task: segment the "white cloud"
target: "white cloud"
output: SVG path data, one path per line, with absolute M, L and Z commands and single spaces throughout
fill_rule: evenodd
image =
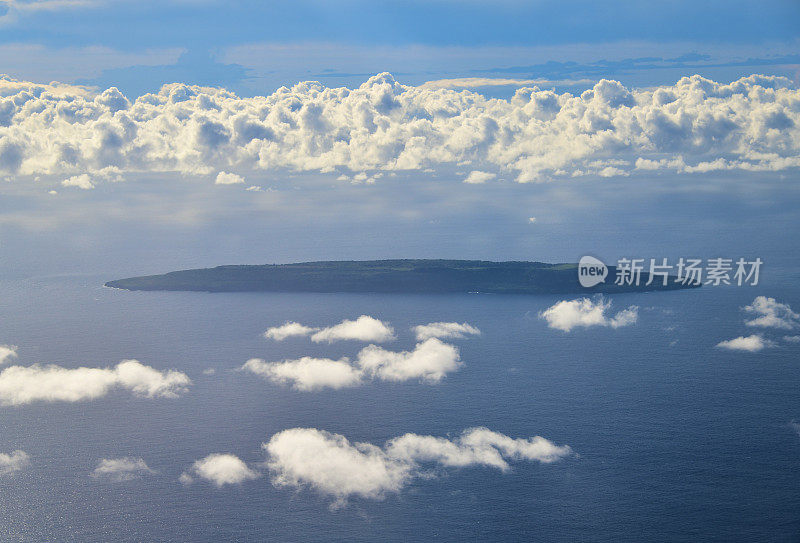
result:
M 65 187 L 74 187 L 86 190 L 94 189 L 97 183 L 104 182 L 120 182 L 124 179 L 119 169 L 114 166 L 108 166 L 89 174 L 83 174 L 72 176 L 62 181 L 61 185 Z
M 74 402 L 94 399 L 104 396 L 114 389 L 126 389 L 138 396 L 150 398 L 159 397 L 175 397 L 184 392 L 191 383 L 187 375 L 176 371 L 160 371 L 134 360 L 124 360 L 112 368 L 66 368 L 55 365 L 11 366 L 0 372 L 0 405 L 23 405 L 38 401 L 51 402 L 57 401 Z
M 800 335 L 797 335 L 793 336 L 784 336 L 784 341 L 791 343 L 800 343 Z
M 260 473 L 248 467 L 246 463 L 233 454 L 210 454 L 204 458 L 196 461 L 190 468 L 181 475 L 180 481 L 185 484 L 191 484 L 197 478 L 209 481 L 218 487 L 233 484 L 239 484 L 260 477 Z
M 486 182 L 495 178 L 496 174 L 494 173 L 475 170 L 475 171 L 470 172 L 463 182 L 469 184 L 482 184 Z
M 611 301 L 599 297 L 594 301 L 585 297 L 574 300 L 564 300 L 557 303 L 540 313 L 540 317 L 546 320 L 549 327 L 568 332 L 577 327 L 602 326 L 616 328 L 633 324 L 638 320 L 638 306 L 630 306 L 626 309 L 617 313 L 613 317 L 606 315 L 606 311 L 611 307 Z
M 433 383 L 440 381 L 449 373 L 457 370 L 462 365 L 458 349 L 435 338 L 430 338 L 414 346 L 414 350 L 397 352 L 389 351 L 375 345 L 371 345 L 362 349 L 358 355 L 357 363 L 365 373 L 386 381 L 404 381 L 412 379 L 418 379 Z
M 124 482 L 140 478 L 143 475 L 147 475 L 155 473 L 146 463 L 142 458 L 125 457 L 119 458 L 105 458 L 100 460 L 97 466 L 90 475 L 94 479 L 106 479 L 115 482 Z
M 215 184 L 220 185 L 224 185 L 241 184 L 245 183 L 245 179 L 241 176 L 233 173 L 222 172 L 222 171 L 217 174 L 215 181 Z
M 387 73 L 376 75 L 356 89 L 328 88 L 314 81 L 281 88 L 269 96 L 241 97 L 224 90 L 173 83 L 131 102 L 115 88 L 95 93 L 79 88 L 51 84 L 59 93 L 50 92 L 46 86 L 0 77 L 0 172 L 28 175 L 53 174 L 73 176 L 89 175 L 110 166 L 126 171 L 173 171 L 208 174 L 221 171 L 247 171 L 283 168 L 302 171 L 374 172 L 369 180 L 382 171 L 423 170 L 444 164 L 466 164 L 486 170 L 509 171 L 520 183 L 596 175 L 627 175 L 641 169 L 691 173 L 718 170 L 774 171 L 800 167 L 800 111 L 795 106 L 800 93 L 787 79 L 754 75 L 724 85 L 696 76 L 683 78 L 674 85 L 642 89 L 627 88 L 615 81 L 602 80 L 579 96 L 526 86 L 506 100 L 488 98 L 471 91 L 404 86 Z M 72 182 L 88 187 L 85 177 Z
M 9 475 L 20 471 L 28 466 L 30 462 L 28 454 L 21 450 L 16 450 L 9 454 L 4 453 L 0 453 L 0 476 Z
M 462 365 L 458 349 L 435 338 L 430 338 L 414 346 L 414 350 L 397 352 L 387 350 L 375 345 L 369 345 L 359 352 L 356 360 L 352 363 L 347 357 L 337 360 L 307 357 L 279 362 L 267 362 L 261 359 L 250 359 L 240 368 L 280 384 L 290 384 L 297 390 L 312 391 L 328 388 L 338 389 L 360 385 L 372 378 L 387 381 L 402 381 L 417 379 L 430 383 L 438 382 L 451 372 L 458 370 Z
M 419 325 L 412 328 L 416 336 L 417 341 L 422 341 L 433 337 L 441 339 L 461 339 L 469 335 L 481 335 L 479 329 L 467 323 L 447 322 L 435 322 L 424 325 Z
M 764 296 L 757 296 L 751 304 L 743 308 L 746 312 L 758 315 L 755 319 L 745 321 L 746 326 L 761 327 L 770 327 L 784 329 L 792 329 L 796 327 L 800 324 L 800 315 L 794 312 L 788 304 L 780 303 L 773 298 L 769 298 Z
M 717 344 L 717 347 L 729 350 L 733 350 L 753 352 L 758 352 L 768 347 L 772 347 L 772 342 L 763 338 L 761 335 L 755 335 L 755 334 L 746 337 L 742 336 L 729 340 L 723 341 Z
M 304 357 L 299 359 L 273 363 L 269 363 L 259 359 L 248 360 L 241 368 L 280 384 L 292 384 L 295 389 L 305 391 L 312 391 L 327 388 L 337 389 L 355 386 L 361 383 L 362 375 L 361 371 L 351 365 L 347 359 L 337 360 Z
M 79 188 L 85 190 L 89 190 L 95 188 L 90 176 L 87 174 L 80 174 L 68 178 L 62 181 L 62 186 L 67 187 L 74 187 Z
M 342 505 L 347 497 L 355 495 L 368 498 L 382 498 L 385 493 L 399 491 L 407 482 L 411 475 L 412 466 L 400 461 L 392 461 L 381 448 L 370 444 L 360 443 L 351 444 L 344 436 L 310 428 L 295 428 L 276 433 L 263 447 L 268 456 L 268 465 L 273 474 L 273 481 L 276 485 L 298 487 L 309 486 L 324 494 L 334 496 Z
M 395 340 L 394 330 L 387 323 L 367 315 L 362 315 L 355 320 L 345 320 L 333 326 L 322 328 L 309 327 L 297 322 L 289 321 L 280 326 L 269 328 L 264 334 L 265 338 L 280 341 L 290 337 L 311 335 L 311 340 L 318 343 L 325 342 L 330 343 L 343 340 L 355 340 L 369 342 L 382 342 Z
M 506 460 L 524 460 L 551 463 L 571 454 L 571 448 L 567 446 L 558 446 L 546 439 L 539 436 L 528 439 L 514 439 L 486 428 L 473 428 L 463 432 L 461 436 L 454 440 L 438 437 L 407 434 L 389 441 L 386 448 L 389 456 L 414 462 L 435 462 L 446 466 L 457 467 L 473 465 L 491 466 L 505 471 L 511 468 Z
M 355 340 L 369 342 L 383 342 L 395 340 L 394 331 L 387 323 L 366 315 L 362 315 L 355 320 L 344 320 L 340 323 L 331 327 L 323 328 L 318 331 L 311 336 L 312 342 L 325 342 L 330 343 L 342 340 Z
M 289 321 L 280 326 L 270 328 L 263 334 L 265 338 L 277 341 L 281 341 L 289 337 L 302 336 L 306 336 L 319 329 L 306 326 L 299 323 Z
M 2 365 L 17 357 L 17 347 L 12 345 L 0 345 L 0 365 Z
M 443 467 L 487 466 L 507 471 L 511 460 L 525 460 L 549 463 L 570 455 L 573 451 L 567 446 L 558 446 L 543 438 L 515 439 L 484 428 L 467 429 L 454 440 L 409 433 L 389 441 L 382 447 L 367 443 L 353 443 L 343 436 L 312 428 L 293 428 L 275 434 L 263 446 L 268 458 L 267 463 L 276 485 L 299 488 L 308 487 L 334 499 L 334 507 L 345 505 L 348 498 L 357 496 L 372 499 L 382 499 L 386 494 L 399 492 L 420 474 L 424 466 L 430 464 Z

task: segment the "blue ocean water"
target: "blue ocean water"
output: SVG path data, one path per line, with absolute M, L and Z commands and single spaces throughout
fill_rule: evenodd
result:
M 577 329 L 567 334 L 547 327 L 537 314 L 563 297 L 468 295 L 417 296 L 399 295 L 126 292 L 101 287 L 107 277 L 87 276 L 19 278 L 0 281 L 0 342 L 19 345 L 18 364 L 53 363 L 68 367 L 110 365 L 131 357 L 160 369 L 174 368 L 188 373 L 194 383 L 188 394 L 176 399 L 140 399 L 122 390 L 95 401 L 0 407 L 0 453 L 22 448 L 31 456 L 29 468 L 0 482 L 0 541 L 532 541 L 796 541 L 800 539 L 800 436 L 790 422 L 800 418 L 800 345 L 784 342 L 780 331 L 765 332 L 778 346 L 754 354 L 715 349 L 717 342 L 750 333 L 739 309 L 761 293 L 800 308 L 796 273 L 770 274 L 760 287 L 614 295 L 614 309 L 639 305 L 639 322 L 630 327 Z M 216 451 L 233 453 L 252 465 L 265 460 L 260 445 L 276 432 L 293 427 L 314 427 L 378 445 L 407 432 L 448 437 L 472 426 L 484 426 L 513 437 L 541 436 L 572 447 L 577 454 L 550 465 L 514 461 L 510 473 L 484 467 L 443 470 L 381 500 L 353 498 L 344 509 L 330 510 L 331 500 L 312 491 L 274 487 L 268 476 L 236 486 L 181 485 L 177 478 L 194 461 Z M 301 356 L 353 356 L 363 344 L 348 342 L 320 346 L 302 338 L 270 343 L 260 333 L 289 319 L 321 327 L 363 314 L 390 321 L 399 334 L 391 349 L 413 348 L 412 325 L 436 321 L 469 322 L 482 330 L 481 337 L 455 341 L 466 365 L 439 384 L 373 382 L 353 389 L 298 392 L 235 370 L 250 357 L 277 360 Z M 117 484 L 88 477 L 100 457 L 142 456 L 157 474 Z

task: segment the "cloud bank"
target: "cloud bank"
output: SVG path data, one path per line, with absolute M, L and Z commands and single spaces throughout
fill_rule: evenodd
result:
M 520 183 L 570 177 L 627 175 L 635 171 L 704 172 L 718 170 L 778 171 L 800 166 L 800 93 L 787 78 L 752 75 L 725 85 L 697 76 L 681 78 L 675 85 L 633 90 L 615 81 L 602 80 L 580 95 L 523 87 L 509 100 L 488 98 L 472 91 L 402 85 L 386 72 L 372 77 L 356 89 L 330 88 L 313 81 L 282 88 L 267 96 L 243 98 L 225 90 L 174 83 L 131 101 L 114 87 L 94 93 L 82 87 L 43 85 L 0 77 L 0 173 L 28 175 L 65 174 L 71 185 L 87 188 L 97 183 L 90 176 L 110 166 L 125 171 L 176 171 L 194 174 L 285 168 L 298 171 L 365 172 L 424 169 L 444 164 L 471 165 L 475 171 L 504 170 Z
M 185 484 L 192 484 L 196 478 L 208 481 L 219 487 L 236 484 L 260 477 L 260 473 L 248 467 L 246 463 L 233 454 L 211 454 L 202 459 L 197 461 L 185 472 L 180 477 L 180 481 Z
M 262 445 L 267 455 L 267 465 L 272 474 L 274 485 L 298 488 L 307 487 L 334 499 L 334 507 L 345 505 L 348 498 L 356 496 L 371 499 L 382 499 L 386 494 L 398 492 L 422 474 L 423 467 L 455 467 L 484 466 L 506 471 L 510 469 L 509 461 L 536 461 L 549 464 L 572 454 L 570 446 L 559 446 L 539 436 L 527 439 L 515 439 L 485 428 L 470 428 L 454 439 L 408 433 L 389 441 L 382 447 L 367 443 L 353 443 L 343 436 L 312 428 L 294 428 L 277 433 Z
M 4 453 L 0 453 L 0 476 L 10 475 L 26 468 L 30 463 L 28 454 L 21 450 L 16 450 L 9 454 Z
M 611 306 L 611 301 L 600 297 L 594 300 L 585 297 L 570 301 L 564 300 L 557 303 L 540 313 L 540 317 L 546 320 L 549 327 L 568 332 L 577 327 L 605 326 L 606 327 L 617 328 L 634 324 L 638 318 L 638 306 L 630 306 L 612 317 L 606 314 Z
M 430 338 L 417 344 L 412 351 L 388 351 L 376 345 L 370 345 L 361 350 L 354 361 L 347 358 L 336 360 L 325 358 L 304 357 L 280 362 L 268 362 L 257 358 L 248 360 L 241 369 L 261 376 L 275 383 L 287 384 L 300 391 L 314 391 L 326 388 L 338 389 L 360 385 L 371 379 L 387 381 L 404 381 L 416 379 L 432 384 L 441 381 L 446 375 L 459 369 L 462 365 L 458 348 L 434 338 Z
M 788 330 L 797 327 L 800 322 L 800 314 L 795 313 L 788 304 L 780 303 L 773 298 L 769 298 L 764 296 L 757 296 L 751 304 L 742 308 L 747 312 L 758 316 L 754 319 L 745 321 L 745 325 L 753 327 L 768 327 L 784 329 Z
M 127 390 L 140 397 L 153 398 L 161 397 L 168 398 L 176 397 L 186 391 L 191 382 L 186 374 L 176 371 L 160 371 L 135 360 L 124 360 L 112 368 L 65 368 L 55 365 L 11 366 L 0 372 L 0 405 L 9 406 L 19 406 L 39 401 L 46 402 L 75 402 L 95 399 L 106 395 L 115 389 Z
M 101 459 L 96 467 L 89 476 L 95 479 L 103 479 L 115 482 L 125 482 L 140 478 L 144 475 L 147 475 L 155 473 L 146 463 L 142 458 L 126 457 L 119 458 Z

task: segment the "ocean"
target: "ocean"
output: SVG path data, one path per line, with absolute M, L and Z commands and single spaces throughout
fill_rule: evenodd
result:
M 0 451 L 25 450 L 31 459 L 27 469 L 0 479 L 0 540 L 33 542 L 184 541 L 800 541 L 800 436 L 792 422 L 800 419 L 800 344 L 785 341 L 781 330 L 762 331 L 775 345 L 757 353 L 728 351 L 715 347 L 718 342 L 751 333 L 740 308 L 762 294 L 800 308 L 800 289 L 787 269 L 766 271 L 759 287 L 705 287 L 697 290 L 615 295 L 611 311 L 637 305 L 640 318 L 632 326 L 577 328 L 568 333 L 550 328 L 538 314 L 565 296 L 439 295 L 435 296 L 335 294 L 130 292 L 102 287 L 111 277 L 95 275 L 13 277 L 0 280 L 0 342 L 18 346 L 17 364 L 105 367 L 131 357 L 156 368 L 183 370 L 194 382 L 187 393 L 177 398 L 140 398 L 122 390 L 94 400 L 0 407 Z M 515 438 L 540 435 L 575 452 L 552 464 L 511 460 L 508 472 L 484 466 L 436 468 L 382 499 L 351 497 L 343 507 L 331 507 L 333 499 L 308 488 L 274 486 L 261 445 L 277 432 L 294 427 L 316 428 L 377 445 L 408 432 L 442 437 L 455 436 L 468 427 L 486 427 Z M 290 320 L 323 327 L 364 314 L 390 322 L 398 338 L 384 347 L 404 351 L 416 344 L 410 326 L 439 321 L 467 322 L 481 329 L 481 336 L 448 340 L 459 348 L 464 366 L 438 383 L 373 381 L 342 390 L 298 391 L 237 369 L 252 357 L 275 361 L 303 356 L 353 357 L 364 344 L 352 341 L 316 345 L 304 337 L 270 342 L 261 333 Z M 218 488 L 204 481 L 185 486 L 177 479 L 195 461 L 211 453 L 233 453 L 263 474 L 257 479 Z M 141 457 L 154 472 L 129 481 L 115 482 L 89 477 L 100 458 Z

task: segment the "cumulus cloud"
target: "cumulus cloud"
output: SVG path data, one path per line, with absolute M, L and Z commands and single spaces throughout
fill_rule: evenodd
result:
M 142 458 L 128 457 L 122 457 L 120 458 L 105 458 L 100 460 L 97 466 L 90 475 L 92 478 L 109 480 L 115 482 L 123 482 L 141 478 L 141 476 L 155 473 L 146 463 Z
M 568 332 L 577 327 L 605 326 L 606 327 L 617 328 L 633 324 L 638 320 L 638 306 L 630 306 L 626 309 L 619 312 L 612 317 L 606 313 L 611 306 L 611 301 L 600 297 L 594 300 L 585 297 L 574 300 L 564 300 L 557 303 L 540 313 L 540 317 L 546 320 L 549 327 Z
M 226 485 L 237 484 L 260 477 L 260 473 L 248 467 L 244 461 L 232 454 L 217 454 L 209 455 L 202 459 L 198 460 L 186 471 L 180 477 L 180 481 L 185 484 L 192 484 L 196 478 L 208 481 L 219 487 Z
M 506 471 L 510 468 L 508 462 L 525 460 L 549 463 L 573 454 L 569 446 L 559 446 L 539 436 L 527 439 L 517 439 L 483 428 L 468 429 L 455 439 L 413 434 L 409 433 L 389 441 L 382 447 L 367 443 L 351 442 L 344 436 L 312 428 L 294 428 L 279 432 L 262 445 L 267 455 L 267 465 L 272 474 L 274 485 L 298 488 L 307 487 L 334 499 L 333 507 L 345 505 L 348 498 L 355 497 L 382 499 L 386 494 L 399 492 L 421 474 L 425 466 L 444 467 L 486 466 Z
M 62 186 L 67 187 L 74 187 L 79 188 L 85 190 L 89 190 L 95 188 L 95 186 L 91 178 L 88 174 L 81 174 L 79 175 L 72 176 L 62 181 Z
M 277 341 L 282 341 L 289 337 L 302 336 L 306 336 L 319 329 L 310 327 L 309 327 L 296 322 L 289 321 L 280 326 L 270 328 L 263 334 L 265 338 Z
M 161 371 L 134 360 L 124 360 L 112 368 L 66 368 L 55 365 L 11 366 L 0 372 L 0 405 L 11 406 L 23 405 L 38 401 L 49 402 L 61 401 L 74 402 L 95 399 L 106 395 L 114 389 L 126 389 L 138 396 L 150 398 L 161 397 L 171 398 L 185 392 L 191 381 L 186 374 L 176 371 Z
M 131 101 L 115 88 L 95 92 L 58 85 L 42 85 L 0 77 L 0 172 L 25 175 L 58 174 L 70 178 L 112 167 L 127 171 L 174 171 L 209 174 L 221 171 L 247 171 L 283 168 L 302 171 L 345 172 L 423 170 L 443 164 L 463 164 L 486 170 L 508 171 L 520 183 L 592 175 L 627 175 L 636 171 L 702 172 L 720 170 L 775 171 L 800 166 L 800 93 L 787 78 L 752 75 L 724 85 L 698 76 L 681 78 L 676 84 L 644 89 L 627 88 L 617 81 L 602 80 L 578 95 L 525 86 L 508 99 L 492 99 L 468 90 L 402 85 L 386 72 L 370 78 L 357 89 L 329 88 L 315 81 L 280 88 L 268 96 L 242 98 L 226 90 L 174 83 Z M 88 187 L 83 177 L 75 182 Z
M 414 379 L 418 379 L 432 383 L 438 382 L 449 373 L 457 370 L 461 365 L 459 350 L 454 346 L 443 342 L 435 338 L 430 338 L 414 346 L 414 350 L 397 352 L 389 351 L 375 345 L 371 345 L 362 349 L 358 355 L 357 363 L 366 374 L 388 381 L 402 381 Z
M 241 184 L 245 183 L 245 179 L 241 176 L 233 173 L 219 172 L 215 180 L 215 184 L 220 185 L 224 185 Z
M 0 365 L 4 364 L 17 357 L 17 347 L 12 345 L 0 345 Z
M 310 327 L 297 322 L 289 321 L 280 326 L 270 328 L 264 333 L 264 337 L 278 341 L 291 337 L 306 336 L 311 335 L 311 341 L 318 343 L 326 342 L 330 343 L 343 340 L 355 340 L 369 342 L 384 342 L 396 339 L 392 327 L 380 320 L 367 315 L 362 315 L 355 320 L 345 320 L 333 326 L 321 328 L 317 327 Z
M 402 351 L 398 352 L 386 350 L 376 345 L 369 345 L 359 352 L 355 361 L 345 358 L 337 360 L 307 357 L 279 362 L 267 362 L 261 359 L 250 359 L 240 368 L 280 384 L 290 384 L 297 390 L 312 391 L 328 388 L 337 389 L 361 385 L 371 379 L 390 381 L 404 381 L 416 379 L 430 383 L 440 382 L 447 374 L 459 369 L 462 364 L 458 349 L 435 338 L 430 338 L 417 344 L 412 351 Z
M 361 383 L 362 373 L 359 369 L 352 366 L 347 359 L 335 360 L 320 358 L 304 357 L 299 359 L 280 362 L 270 363 L 260 359 L 250 359 L 241 368 L 280 384 L 291 384 L 296 390 L 311 391 L 327 388 L 337 389 L 355 386 Z
M 723 349 L 730 350 L 753 352 L 758 352 L 773 345 L 770 341 L 763 338 L 763 336 L 754 334 L 746 337 L 742 336 L 733 339 L 720 342 L 716 346 Z
M 4 453 L 0 453 L 0 476 L 9 475 L 20 471 L 27 467 L 30 463 L 28 454 L 21 450 L 16 450 L 9 454 Z
M 777 302 L 775 298 L 763 296 L 757 296 L 752 303 L 742 308 L 745 312 L 755 317 L 744 321 L 748 327 L 775 328 L 785 330 L 791 330 L 797 328 L 800 323 L 800 315 L 794 312 L 788 304 Z M 716 347 L 729 350 L 752 352 L 758 352 L 771 347 L 775 347 L 776 343 L 764 337 L 760 334 L 753 334 L 749 336 L 741 336 L 718 343 Z M 787 336 L 782 337 L 785 341 L 790 343 L 800 341 L 800 336 Z
M 482 184 L 486 182 L 495 178 L 496 174 L 489 172 L 475 170 L 469 173 L 467 177 L 464 179 L 464 183 L 471 184 Z
M 276 485 L 298 487 L 309 486 L 324 494 L 334 496 L 342 505 L 347 498 L 354 495 L 369 498 L 382 498 L 386 492 L 398 492 L 410 480 L 412 467 L 401 461 L 394 461 L 379 447 L 365 443 L 351 444 L 344 436 L 310 428 L 295 428 L 276 433 L 263 447 L 268 456 L 268 465 L 273 474 L 273 481 Z
M 355 320 L 344 320 L 335 326 L 320 329 L 311 336 L 311 340 L 318 343 L 325 342 L 330 343 L 342 340 L 355 340 L 369 342 L 383 342 L 390 341 L 395 339 L 394 331 L 387 323 L 366 315 L 362 315 Z
M 511 469 L 507 460 L 519 460 L 538 461 L 542 463 L 551 463 L 571 454 L 571 448 L 567 446 L 559 446 L 540 436 L 527 439 L 515 439 L 486 428 L 473 428 L 464 431 L 459 437 L 454 440 L 431 436 L 423 436 L 409 433 L 388 442 L 386 448 L 389 456 L 414 462 L 434 462 L 445 466 L 456 467 L 475 465 L 491 466 L 504 471 Z
M 65 187 L 74 187 L 85 190 L 90 190 L 95 188 L 97 183 L 110 182 L 121 182 L 123 177 L 119 169 L 114 166 L 109 166 L 89 174 L 85 173 L 69 177 L 62 181 L 61 185 Z
M 794 312 L 788 304 L 780 303 L 773 298 L 769 298 L 764 296 L 757 296 L 751 304 L 742 308 L 747 312 L 758 316 L 754 319 L 745 321 L 746 326 L 759 327 L 770 327 L 784 329 L 792 329 L 798 326 L 800 322 L 800 315 Z
M 469 335 L 481 335 L 479 329 L 467 323 L 447 322 L 435 322 L 424 325 L 413 326 L 412 330 L 416 336 L 417 341 L 423 341 L 430 338 L 449 339 L 462 339 Z

